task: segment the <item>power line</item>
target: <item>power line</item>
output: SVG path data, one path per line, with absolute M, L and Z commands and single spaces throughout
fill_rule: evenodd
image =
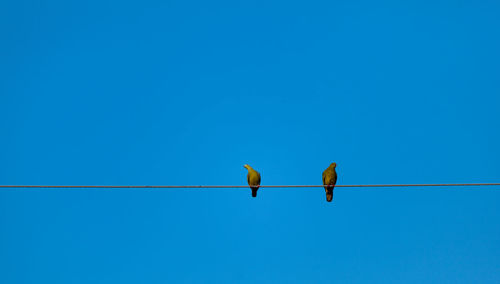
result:
M 240 188 L 250 188 L 246 185 L 0 185 L 0 188 L 54 188 L 87 189 L 96 188 L 119 189 L 217 189 Z M 446 184 L 376 184 L 354 185 L 336 185 L 335 188 L 354 188 L 377 187 L 451 187 L 474 186 L 500 186 L 500 183 L 448 183 Z M 261 185 L 260 188 L 309 188 L 324 187 L 324 185 Z

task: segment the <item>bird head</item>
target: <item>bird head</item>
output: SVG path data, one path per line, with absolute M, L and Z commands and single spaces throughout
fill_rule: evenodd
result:
M 331 165 L 330 166 L 334 168 L 336 168 L 336 163 L 331 163 Z
M 248 170 L 251 168 L 248 164 L 244 164 L 246 165 L 242 166 Z

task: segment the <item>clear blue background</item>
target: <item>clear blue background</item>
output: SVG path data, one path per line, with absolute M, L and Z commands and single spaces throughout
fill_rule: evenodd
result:
M 333 161 L 338 162 L 339 184 L 475 182 L 500 182 L 500 5 L 498 1 L 223 1 L 6 1 L 0 3 L 0 184 L 111 185 L 246 184 L 245 162 L 261 172 L 263 184 L 321 184 L 321 172 Z M 402 188 L 336 189 L 333 203 L 326 203 L 323 189 L 260 189 L 258 198 L 252 199 L 249 189 L 224 189 L 214 190 L 0 189 L 0 283 L 500 283 L 500 189 L 476 188 Z

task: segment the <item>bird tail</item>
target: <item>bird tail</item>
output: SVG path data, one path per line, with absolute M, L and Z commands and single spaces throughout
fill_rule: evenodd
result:
M 334 188 L 333 186 L 331 187 L 327 187 L 325 188 L 326 194 L 326 198 L 327 202 L 331 202 L 333 198 L 333 192 Z
M 257 190 L 259 190 L 259 187 L 258 186 L 254 187 L 253 186 L 249 188 L 253 189 L 252 190 L 252 197 L 257 197 Z

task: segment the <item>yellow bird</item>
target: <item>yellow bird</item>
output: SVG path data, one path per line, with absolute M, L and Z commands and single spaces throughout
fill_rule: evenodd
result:
M 247 164 L 245 164 L 244 167 L 245 168 L 248 170 L 247 179 L 249 185 L 252 191 L 252 197 L 256 197 L 257 195 L 257 191 L 259 188 L 261 180 L 261 177 L 259 173 Z
M 323 182 L 326 194 L 326 198 L 327 202 L 331 202 L 333 197 L 333 192 L 337 179 L 337 174 L 335 170 L 336 166 L 336 163 L 331 163 L 329 167 L 322 173 Z

